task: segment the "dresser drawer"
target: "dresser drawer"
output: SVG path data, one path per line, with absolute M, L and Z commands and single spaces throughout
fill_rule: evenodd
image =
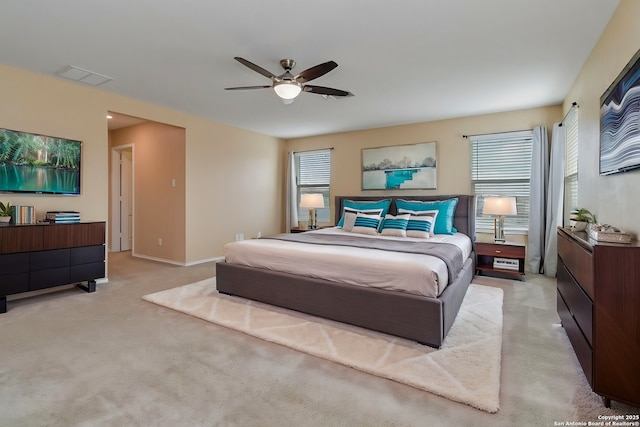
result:
M 593 302 L 577 283 L 568 271 L 566 267 L 561 261 L 558 265 L 557 280 L 557 284 L 558 292 L 561 293 L 565 303 L 590 345 L 593 345 Z
M 43 227 L 8 226 L 0 227 L 0 253 L 4 254 L 11 253 L 18 253 L 39 250 L 43 250 L 42 238 L 43 234 L 42 229 Z
M 29 270 L 29 253 L 16 253 L 14 254 L 8 254 L 0 255 L 0 274 L 8 274 L 28 272 Z
M 568 308 L 560 292 L 557 292 L 557 308 L 560 319 L 574 350 L 579 362 L 590 385 L 593 387 L 593 353 L 592 348 L 582 333 L 575 320 Z
M 476 244 L 476 251 L 478 255 L 484 255 L 501 257 L 510 258 L 525 258 L 525 249 L 524 245 L 508 244 L 490 243 L 480 242 Z
M 595 296 L 594 277 L 592 253 L 570 240 L 562 234 L 559 234 L 557 243 L 558 255 L 562 260 L 566 267 L 579 283 L 592 300 Z
M 66 284 L 70 283 L 69 278 L 69 267 L 64 267 L 60 268 L 57 268 L 45 270 L 32 271 L 30 274 L 29 285 L 29 290 L 32 291 Z
M 28 271 L 23 273 L 9 274 L 0 276 L 0 296 L 4 296 L 28 291 L 29 277 Z
M 30 269 L 32 272 L 36 270 L 44 270 L 63 267 L 68 267 L 70 262 L 70 249 L 60 249 L 58 250 L 54 250 L 34 252 L 30 252 Z
M 0 277 L 0 295 L 9 295 L 29 291 L 29 278 L 30 254 L 26 252 L 20 253 L 0 255 L 0 271 L 2 274 Z
M 70 265 L 75 265 L 92 263 L 104 261 L 105 257 L 105 252 L 104 245 L 98 245 L 96 246 L 91 246 L 75 248 L 70 248 Z
M 69 282 L 72 283 L 98 279 L 99 278 L 103 278 L 105 275 L 105 262 L 97 262 L 95 263 L 91 263 L 79 265 L 71 266 L 69 269 Z

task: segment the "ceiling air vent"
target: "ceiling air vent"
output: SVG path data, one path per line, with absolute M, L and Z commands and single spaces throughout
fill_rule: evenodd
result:
M 108 76 L 97 73 L 77 67 L 70 65 L 56 72 L 56 75 L 69 79 L 91 85 L 97 86 L 110 81 L 114 79 Z

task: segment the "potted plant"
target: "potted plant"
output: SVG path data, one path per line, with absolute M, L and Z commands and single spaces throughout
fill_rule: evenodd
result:
M 2 202 L 0 202 L 0 223 L 7 223 L 11 221 L 11 217 L 12 213 L 11 206 L 10 202 L 7 202 L 6 205 Z
M 570 216 L 570 223 L 572 231 L 581 231 L 585 230 L 588 224 L 591 224 L 596 222 L 595 216 L 588 210 L 584 208 L 579 208 L 571 211 Z

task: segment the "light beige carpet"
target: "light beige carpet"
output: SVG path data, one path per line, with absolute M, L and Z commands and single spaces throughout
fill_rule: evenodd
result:
M 215 277 L 191 284 L 147 295 L 143 299 L 253 336 L 352 367 L 365 372 L 412 386 L 491 413 L 498 411 L 499 403 L 502 336 L 502 289 L 480 285 L 471 285 L 456 319 L 442 347 L 438 350 L 407 340 L 359 328 L 240 298 L 218 294 L 215 285 Z

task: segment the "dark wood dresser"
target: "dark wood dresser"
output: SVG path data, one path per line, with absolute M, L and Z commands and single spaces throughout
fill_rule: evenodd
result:
M 640 407 L 640 245 L 636 240 L 629 244 L 620 244 L 597 242 L 589 238 L 586 232 L 572 232 L 568 229 L 558 228 L 558 241 L 557 305 L 558 313 L 587 379 L 593 390 L 604 398 L 605 406 L 610 407 L 611 399 Z
M 0 314 L 7 311 L 6 295 L 9 295 L 86 281 L 87 285 L 77 285 L 87 292 L 95 292 L 95 279 L 105 277 L 105 222 L 85 222 L 81 223 L 59 224 L 9 225 L 0 227 Z

